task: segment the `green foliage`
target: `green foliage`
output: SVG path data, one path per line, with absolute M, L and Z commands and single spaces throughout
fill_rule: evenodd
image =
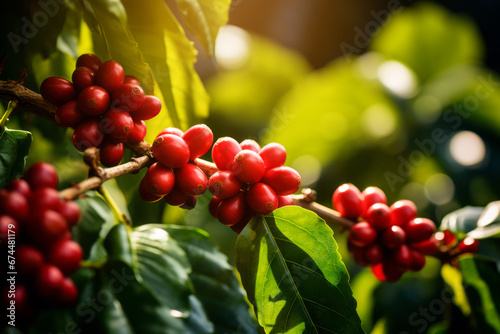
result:
M 22 175 L 32 140 L 32 136 L 30 132 L 18 130 L 4 129 L 0 129 L 4 132 L 0 134 L 0 188 L 4 187 L 9 181 Z
M 335 331 L 350 333 L 363 332 L 360 320 L 355 310 L 356 306 L 348 281 L 349 276 L 337 250 L 337 244 L 333 238 L 331 229 L 315 214 L 301 208 L 292 206 L 279 209 L 267 216 L 252 219 L 249 227 L 240 234 L 236 246 L 236 264 L 249 298 L 254 306 L 260 324 L 267 333 L 323 333 Z
M 483 239 L 491 237 L 496 237 L 500 236 L 500 201 L 494 201 L 496 202 L 489 203 L 484 209 L 477 221 L 477 228 L 469 232 L 468 235 L 476 239 Z

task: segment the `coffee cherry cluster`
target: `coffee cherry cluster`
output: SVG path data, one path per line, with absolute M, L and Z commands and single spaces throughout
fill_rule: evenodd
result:
M 433 235 L 436 229 L 434 224 L 431 220 L 424 218 L 417 218 L 417 209 L 414 203 L 408 200 L 399 200 L 389 207 L 384 192 L 376 187 L 368 187 L 362 192 L 355 186 L 351 184 L 344 184 L 336 189 L 332 198 L 334 208 L 344 217 L 354 220 L 356 223 L 350 228 L 348 238 L 348 249 L 359 264 L 365 266 L 371 266 L 376 277 L 380 280 L 394 282 L 400 279 L 405 271 L 419 271 L 424 267 L 426 260 L 424 255 L 433 255 L 438 249 Z
M 61 200 L 56 189 L 58 184 L 58 176 L 54 167 L 46 163 L 34 163 L 25 173 L 21 179 L 12 180 L 5 189 L 0 190 L 0 248 L 9 254 L 7 268 L 3 268 L 5 272 L 17 272 L 15 285 L 5 281 L 2 284 L 2 300 L 8 307 L 14 302 L 17 315 L 29 317 L 35 312 L 37 307 L 54 306 L 71 306 L 76 302 L 78 295 L 77 287 L 68 276 L 80 268 L 82 253 L 80 245 L 72 240 L 71 227 L 77 224 L 81 215 L 80 208 L 75 202 Z
M 207 178 L 204 172 L 196 165 L 195 160 L 209 151 L 213 141 L 213 134 L 210 128 L 203 123 L 190 127 L 184 134 L 179 128 L 170 127 L 163 130 L 158 134 L 152 146 L 152 152 L 157 161 L 149 167 L 139 186 L 139 194 L 142 199 L 149 202 L 155 202 L 163 198 L 169 204 L 173 206 L 181 206 L 188 209 L 194 208 L 196 201 L 196 197 L 202 195 L 207 190 Z
M 479 241 L 471 237 L 467 237 L 459 241 L 457 237 L 454 233 L 447 229 L 446 230 L 435 232 L 434 238 L 438 248 L 438 250 L 442 255 L 439 256 L 446 262 L 451 262 L 456 256 L 468 253 L 471 254 L 477 253 L 479 249 Z
M 261 149 L 257 142 L 247 139 L 240 143 L 229 137 L 224 137 L 217 140 L 212 150 L 212 158 L 219 170 L 209 178 L 209 189 L 214 196 L 211 201 L 209 207 L 211 214 L 223 224 L 231 227 L 238 234 L 255 214 L 268 214 L 277 208 L 288 205 L 294 205 L 290 195 L 296 192 L 300 186 L 301 178 L 297 171 L 284 165 L 286 158 L 286 151 L 284 147 L 277 143 L 268 144 Z
M 76 60 L 76 68 L 72 75 L 72 82 L 61 77 L 49 77 L 42 82 L 40 89 L 41 94 L 44 99 L 58 107 L 55 116 L 56 123 L 61 126 L 73 128 L 73 143 L 77 150 L 82 151 L 90 147 L 98 147 L 100 151 L 100 161 L 104 166 L 109 167 L 119 164 L 123 157 L 125 142 L 138 143 L 144 139 L 147 129 L 144 121 L 156 116 L 161 111 L 161 102 L 157 97 L 145 94 L 138 80 L 132 76 L 125 76 L 124 69 L 117 61 L 111 60 L 102 63 L 98 57 L 92 54 L 83 54 Z

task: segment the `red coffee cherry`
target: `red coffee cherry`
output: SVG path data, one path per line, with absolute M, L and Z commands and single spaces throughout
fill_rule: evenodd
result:
M 236 195 L 230 198 L 222 200 L 218 207 L 217 214 L 219 221 L 223 224 L 227 226 L 231 226 L 236 224 L 244 218 L 245 216 L 247 205 L 245 201 L 245 195 L 241 192 Z
M 418 242 L 423 241 L 431 237 L 434 232 L 436 228 L 433 222 L 426 218 L 416 218 L 408 221 L 403 227 L 406 232 L 407 238 L 410 242 Z
M 95 55 L 90 53 L 86 53 L 88 54 L 83 54 L 79 56 L 76 62 L 76 68 L 81 67 L 86 67 L 95 72 L 98 70 L 102 63 L 100 59 Z
M 22 318 L 23 319 L 30 314 L 30 299 L 29 301 L 30 292 L 25 284 L 16 281 L 16 286 L 14 292 L 10 292 L 10 285 L 4 284 L 0 292 L 3 299 L 1 300 L 2 304 L 6 306 L 10 304 L 11 300 L 15 302 L 16 315 L 16 319 Z M 5 333 L 9 333 L 6 329 Z
M 37 275 L 35 285 L 38 295 L 47 300 L 50 300 L 58 295 L 59 291 L 61 288 L 65 277 L 59 268 L 53 265 L 45 264 L 39 271 Z
M 177 128 L 173 127 L 169 127 L 164 129 L 155 137 L 157 138 L 165 134 L 170 134 L 175 135 L 183 138 L 184 132 Z
M 100 86 L 110 93 L 111 93 L 119 86 L 123 83 L 125 76 L 123 68 L 119 63 L 113 60 L 110 60 L 103 63 L 95 73 L 95 80 L 96 84 Z
M 261 149 L 260 145 L 254 140 L 250 139 L 244 139 L 240 144 L 241 149 L 243 150 L 247 149 L 255 152 L 258 153 Z
M 109 108 L 110 104 L 110 97 L 108 93 L 104 88 L 94 85 L 95 86 L 90 86 L 82 90 L 78 96 L 77 103 L 79 108 L 81 112 L 88 116 L 97 116 L 103 114 Z
M 425 265 L 426 261 L 425 257 L 420 253 L 418 251 L 412 250 L 411 251 L 411 259 L 412 257 L 411 263 L 409 267 L 409 270 L 414 271 L 416 272 L 421 270 Z
M 136 120 L 147 120 L 153 118 L 158 115 L 161 110 L 162 105 L 160 99 L 155 96 L 151 95 L 145 95 L 143 102 L 140 107 L 136 110 L 131 112 L 131 116 Z
M 140 83 L 139 81 L 136 77 L 128 75 L 126 75 L 124 79 L 123 84 L 128 84 L 139 85 L 140 87 Z
M 370 265 L 375 265 L 383 261 L 383 250 L 379 243 L 372 243 L 374 244 L 368 246 L 365 248 L 363 248 L 363 256 L 364 262 L 368 263 Z
M 416 218 L 417 213 L 417 209 L 415 205 L 412 201 L 406 200 L 399 200 L 390 206 L 391 212 L 391 225 L 403 226 L 410 220 Z
M 72 274 L 77 271 L 80 267 L 80 263 L 82 259 L 83 253 L 81 246 L 77 243 L 71 240 L 63 240 L 59 241 L 53 245 L 48 254 L 48 262 L 54 265 L 60 269 L 62 273 L 68 276 Z
M 287 196 L 280 196 L 278 195 L 278 208 L 286 206 L 295 205 L 293 200 L 291 196 L 285 195 Z
M 391 255 L 391 261 L 398 265 L 402 268 L 407 269 L 409 268 L 412 262 L 412 257 L 410 248 L 406 245 L 402 244 L 399 248 L 395 249 Z
M 383 271 L 383 263 L 379 263 L 371 267 L 371 270 L 375 277 L 380 281 L 385 282 L 387 279 Z
M 405 231 L 399 226 L 396 225 L 392 226 L 383 232 L 382 237 L 382 245 L 387 248 L 391 249 L 395 249 L 398 248 L 405 243 L 406 238 L 406 234 Z
M 43 98 L 47 101 L 57 106 L 62 105 L 76 98 L 76 91 L 72 83 L 68 80 L 58 77 L 50 77 L 45 79 L 42 83 L 40 87 L 40 92 Z
M 56 303 L 62 306 L 69 307 L 73 305 L 77 302 L 78 296 L 78 291 L 73 281 L 69 278 L 65 278 L 58 293 L 56 297 L 55 296 Z
M 265 146 L 259 151 L 259 155 L 261 156 L 263 160 L 265 165 L 265 169 L 268 170 L 272 168 L 283 166 L 286 160 L 286 151 L 284 147 L 280 144 L 276 143 L 270 143 Z
M 27 199 L 19 193 L 15 192 L 9 192 L 2 189 L 0 192 L 0 211 L 2 215 L 6 215 L 11 217 L 17 221 L 24 221 L 28 217 L 29 207 Z
M 232 167 L 232 170 L 234 174 L 239 180 L 243 182 L 252 184 L 260 181 L 265 173 L 265 167 L 264 162 L 260 156 L 253 151 L 247 150 L 243 150 L 235 155 Z
M 72 141 L 74 145 L 77 150 L 82 152 L 91 147 L 97 147 L 102 143 L 104 136 L 103 132 L 100 129 L 100 120 L 96 118 L 91 118 L 85 120 L 76 127 L 73 133 Z
M 77 92 L 80 92 L 87 87 L 95 85 L 95 72 L 90 69 L 84 66 L 76 68 L 72 75 L 72 78 L 73 84 Z
M 105 112 L 102 116 L 100 123 L 100 128 L 103 133 L 113 138 L 122 140 L 126 140 L 133 125 L 133 120 L 129 113 L 121 109 L 112 108 Z
M 64 235 L 68 228 L 68 224 L 62 215 L 55 211 L 51 210 L 39 210 L 32 215 L 32 220 L 29 221 L 28 231 L 34 239 L 35 238 L 43 247 L 59 239 Z
M 241 232 L 246 226 L 252 218 L 256 215 L 254 212 L 250 211 L 247 210 L 247 212 L 243 218 L 238 222 L 230 227 L 235 233 L 240 234 Z
M 164 196 L 171 192 L 175 184 L 176 179 L 174 173 L 172 169 L 161 164 L 157 162 L 148 168 L 144 180 L 147 190 L 151 193 L 157 196 Z
M 145 137 L 147 132 L 147 127 L 145 122 L 141 120 L 133 121 L 133 125 L 130 131 L 128 136 L 127 141 L 131 143 L 139 143 L 144 140 Z
M 31 211 L 44 210 L 57 210 L 60 204 L 60 200 L 59 196 L 58 191 L 52 188 L 39 188 L 41 189 L 34 190 L 28 199 Z
M 194 160 L 204 155 L 209 150 L 212 145 L 213 141 L 213 134 L 211 130 L 207 125 L 203 124 L 199 124 L 193 126 L 186 131 L 182 137 L 189 146 L 190 154 L 190 160 Z
M 301 182 L 301 178 L 298 172 L 294 169 L 290 167 L 286 166 L 280 166 L 282 167 L 277 167 L 267 170 L 263 178 L 262 177 L 262 182 L 267 184 L 273 188 L 278 195 L 290 195 L 296 192 L 300 187 Z
M 456 244 L 457 240 L 457 237 L 449 230 L 447 229 L 443 231 L 439 231 L 435 233 L 434 237 L 436 241 L 437 242 L 448 246 L 452 246 Z
M 48 163 L 38 162 L 30 166 L 24 173 L 23 178 L 30 186 L 31 190 L 35 190 L 48 187 L 50 188 L 57 189 L 58 185 L 58 177 L 57 172 L 54 166 Z
M 197 198 L 193 196 L 188 196 L 188 197 L 184 204 L 183 204 L 179 207 L 186 210 L 191 210 L 195 208 L 197 202 Z
M 467 237 L 461 241 L 457 246 L 458 252 L 459 254 L 470 253 L 477 253 L 479 248 L 479 241 L 475 239 L 470 237 Z
M 100 163 L 106 167 L 112 167 L 118 165 L 121 161 L 124 155 L 124 144 L 112 138 L 106 137 L 103 141 L 99 146 L 100 152 L 99 157 Z
M 180 168 L 187 164 L 189 160 L 190 154 L 189 148 L 186 142 L 180 137 L 175 135 L 170 134 L 166 134 L 156 138 L 154 142 L 153 141 L 152 151 L 156 159 L 161 163 L 166 166 L 173 168 Z
M 80 208 L 77 203 L 76 203 L 72 201 L 61 201 L 56 211 L 60 213 L 66 220 L 70 228 L 76 225 L 79 221 L 81 217 L 81 212 Z
M 208 185 L 210 192 L 214 195 L 221 199 L 225 199 L 231 197 L 235 195 L 239 192 L 243 185 L 243 183 L 230 171 L 218 171 L 210 177 Z
M 153 194 L 151 191 L 149 191 L 147 183 L 145 179 L 144 177 L 139 184 L 138 193 L 142 200 L 149 202 L 156 202 L 162 199 L 164 197 Z
M 7 184 L 6 189 L 12 192 L 17 192 L 23 195 L 23 196 L 27 198 L 31 193 L 31 189 L 29 183 L 22 179 L 13 179 Z M 57 173 L 56 176 L 57 178 Z
M 382 267 L 385 279 L 385 281 L 390 282 L 397 282 L 405 272 L 405 269 L 393 262 L 389 261 L 383 261 L 382 263 Z
M 145 96 L 144 92 L 140 85 L 135 85 L 130 83 L 128 84 L 123 84 L 119 86 L 113 91 L 112 96 L 112 106 L 115 108 L 120 108 L 130 112 L 138 109 L 142 104 L 144 102 Z
M 214 195 L 209 203 L 209 211 L 212 216 L 213 217 L 217 219 L 218 218 L 217 213 L 219 205 L 223 199 L 215 196 Z
M 16 220 L 9 216 L 5 215 L 0 215 L 0 245 L 5 245 L 7 244 L 9 235 L 14 236 L 17 236 L 18 230 L 18 223 Z M 9 234 L 9 230 L 13 232 Z M 16 234 L 11 234 L 14 232 Z
M 343 184 L 336 189 L 332 197 L 333 207 L 340 213 L 342 217 L 348 217 L 346 218 L 356 219 L 360 216 L 362 208 L 362 196 L 358 188 L 352 184 Z
M 185 193 L 190 196 L 197 196 L 201 195 L 206 191 L 208 182 L 205 173 L 198 167 L 191 164 L 187 164 L 180 168 L 175 170 L 175 178 L 177 186 Z
M 185 204 L 188 200 L 189 196 L 178 187 L 176 186 L 175 185 L 171 192 L 164 197 L 166 203 L 172 206 L 181 206 Z
M 55 114 L 55 120 L 58 125 L 64 127 L 70 127 L 74 128 L 86 117 L 79 109 L 76 100 L 72 100 L 58 107 Z
M 365 247 L 372 244 L 375 240 L 377 236 L 377 232 L 369 223 L 365 222 L 361 222 L 354 224 L 349 230 L 348 240 L 354 245 L 358 247 Z
M 363 200 L 362 201 L 362 217 L 366 219 L 366 213 L 369 208 L 374 204 L 378 203 L 387 204 L 387 199 L 385 194 L 381 189 L 377 187 L 371 186 L 363 190 L 362 195 Z
M 391 221 L 390 208 L 386 204 L 380 203 L 375 203 L 366 211 L 365 216 L 366 220 L 376 229 L 381 231 L 386 229 L 391 226 Z
M 236 155 L 241 151 L 241 147 L 237 141 L 230 137 L 222 137 L 217 140 L 212 149 L 212 160 L 220 170 L 232 170 L 233 162 Z
M 25 276 L 30 276 L 35 274 L 43 267 L 44 259 L 42 253 L 37 249 L 33 247 L 26 245 L 19 245 L 16 249 L 16 268 L 19 274 Z
M 256 212 L 264 215 L 268 214 L 278 208 L 278 197 L 275 192 L 271 187 L 266 184 L 258 182 L 252 185 L 246 194 L 246 199 L 247 203 L 252 210 Z
M 434 255 L 437 251 L 437 244 L 433 236 L 428 239 L 420 242 L 414 243 L 411 244 L 411 248 L 419 252 L 424 255 Z

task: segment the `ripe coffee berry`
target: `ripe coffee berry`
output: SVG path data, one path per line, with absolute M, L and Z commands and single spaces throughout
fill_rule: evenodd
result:
M 72 76 L 72 81 L 75 88 L 77 92 L 80 92 L 87 87 L 95 85 L 95 77 L 94 79 L 95 74 L 92 70 L 86 67 L 77 67 L 73 73 Z
M 29 204 L 32 211 L 42 210 L 57 210 L 60 203 L 59 195 L 56 189 L 50 188 L 41 188 L 32 192 L 29 198 Z
M 293 200 L 291 196 L 279 196 L 278 194 L 278 207 L 282 207 L 286 206 L 295 205 Z
M 278 197 L 275 192 L 271 187 L 266 184 L 258 182 L 252 185 L 246 194 L 246 201 L 249 207 L 254 211 L 261 214 L 267 214 L 278 208 Z
M 242 193 L 238 193 L 238 194 L 230 198 L 222 200 L 219 205 L 216 216 L 222 224 L 229 226 L 235 225 L 244 218 L 246 212 L 246 208 L 245 195 Z
M 190 160 L 194 160 L 204 155 L 209 150 L 212 145 L 213 139 L 213 134 L 210 128 L 204 124 L 199 124 L 190 128 L 186 131 L 182 137 L 189 146 L 190 154 Z
M 387 248 L 392 249 L 396 249 L 403 245 L 405 243 L 406 239 L 406 234 L 404 230 L 400 227 L 396 225 L 394 225 L 389 228 L 383 232 L 382 237 L 382 244 Z
M 156 202 L 162 199 L 164 197 L 162 196 L 156 195 L 149 190 L 148 187 L 147 182 L 144 177 L 139 184 L 138 193 L 142 200 L 149 202 Z
M 110 104 L 110 97 L 107 91 L 103 88 L 99 86 L 95 85 L 83 89 L 78 96 L 77 102 L 80 111 L 88 116 L 97 116 L 102 114 L 109 108 Z
M 75 99 L 76 97 L 76 91 L 72 83 L 65 79 L 57 77 L 50 77 L 45 79 L 42 83 L 40 87 L 40 92 L 43 98 L 47 101 L 57 106 L 63 105 L 63 104 Z
M 42 162 L 37 162 L 32 165 L 27 169 L 23 175 L 23 179 L 28 183 L 32 190 L 49 187 L 50 188 L 57 189 L 58 183 L 58 177 L 56 169 L 50 164 Z
M 437 251 L 437 244 L 434 238 L 435 237 L 432 237 L 428 239 L 420 242 L 415 243 L 411 243 L 411 248 L 419 252 L 424 255 L 434 255 Z
M 345 217 L 357 220 L 361 213 L 362 209 L 362 196 L 358 188 L 352 184 L 343 184 L 335 190 L 332 199 L 333 207 L 340 213 L 342 217 Z
M 128 75 L 126 75 L 124 79 L 123 84 L 128 84 L 139 85 L 140 87 L 140 83 L 139 81 L 136 77 Z
M 174 135 L 181 137 L 183 137 L 184 133 L 184 132 L 177 128 L 173 127 L 169 127 L 164 129 L 155 137 L 157 138 L 165 134 L 169 134 Z
M 410 220 L 416 218 L 417 214 L 417 209 L 415 205 L 412 201 L 406 200 L 399 200 L 390 206 L 391 212 L 391 224 L 394 225 L 403 226 Z
M 113 91 L 111 100 L 112 102 L 112 107 L 116 108 L 120 108 L 127 111 L 134 111 L 138 109 L 142 104 L 144 102 L 145 96 L 144 92 L 140 85 L 129 84 L 123 84 L 119 86 Z
M 416 218 L 408 221 L 403 227 L 406 232 L 408 240 L 411 242 L 418 242 L 423 241 L 431 237 L 435 231 L 435 227 L 434 223 L 430 220 L 425 218 Z
M 26 245 L 19 245 L 16 250 L 16 268 L 20 275 L 32 276 L 38 272 L 42 268 L 44 261 L 42 253 L 37 249 L 33 247 Z
M 64 127 L 75 127 L 86 117 L 79 109 L 76 100 L 72 100 L 58 107 L 55 114 L 55 120 L 58 125 Z
M 412 257 L 411 263 L 409 267 L 409 270 L 414 271 L 416 272 L 421 270 L 425 265 L 426 261 L 425 257 L 420 252 L 413 250 L 411 250 L 411 259 Z
M 412 262 L 412 258 L 411 251 L 409 247 L 403 244 L 398 248 L 394 250 L 391 256 L 391 260 L 396 264 L 405 269 L 405 270 L 409 268 Z
M 239 180 L 243 182 L 252 184 L 260 181 L 265 173 L 265 167 L 264 162 L 260 156 L 260 155 L 250 150 L 243 150 L 235 155 L 232 166 L 232 170 L 234 174 Z
M 61 289 L 63 282 L 65 278 L 62 272 L 57 267 L 53 265 L 47 264 L 42 267 L 39 271 L 36 278 L 36 290 L 38 294 L 45 299 L 49 300 L 57 296 L 60 289 Z
M 260 145 L 254 140 L 250 139 L 244 139 L 240 144 L 241 149 L 244 150 L 246 149 L 254 151 L 254 152 L 259 153 L 259 152 L 261 149 Z
M 243 184 L 231 171 L 218 171 L 210 177 L 208 186 L 211 193 L 218 198 L 223 199 L 231 197 L 237 194 L 240 190 Z
M 147 120 L 152 118 L 158 115 L 161 110 L 162 105 L 160 99 L 155 96 L 151 95 L 145 95 L 143 102 L 139 108 L 131 112 L 131 116 L 136 120 Z
M 298 172 L 292 168 L 287 166 L 281 166 L 267 170 L 261 182 L 268 184 L 276 193 L 276 194 L 281 196 L 286 195 L 290 195 L 294 193 L 299 189 L 301 182 L 301 178 Z
M 465 239 L 460 242 L 457 246 L 457 247 L 459 254 L 470 253 L 477 253 L 479 249 L 479 241 L 475 239 L 470 237 L 466 237 Z
M 157 196 L 164 196 L 171 192 L 175 184 L 175 177 L 174 173 L 171 168 L 165 166 L 157 162 L 149 167 L 144 178 L 145 185 L 148 191 L 153 194 Z
M 14 232 L 15 233 L 19 232 L 18 231 L 18 224 L 16 220 L 9 216 L 5 215 L 0 215 L 0 245 L 6 245 L 8 241 L 9 231 L 9 230 Z
M 75 304 L 78 298 L 78 291 L 73 281 L 69 278 L 65 278 L 57 295 L 55 298 L 57 304 L 68 307 L 69 306 L 71 306 Z
M 72 139 L 74 145 L 76 149 L 82 152 L 91 147 L 97 147 L 102 143 L 104 136 L 103 132 L 100 129 L 100 120 L 96 118 L 90 118 L 85 120 L 76 127 L 73 133 Z
M 28 197 L 31 193 L 31 189 L 29 185 L 25 180 L 21 179 L 13 179 L 7 184 L 6 189 L 12 192 L 17 192 L 21 194 L 25 197 Z M 57 173 L 56 176 L 57 178 Z
M 100 86 L 110 93 L 111 93 L 119 86 L 123 83 L 125 76 L 123 68 L 117 61 L 110 60 L 103 63 L 95 73 L 95 81 L 98 86 Z
M 43 246 L 50 243 L 54 242 L 60 238 L 64 235 L 68 228 L 68 224 L 62 215 L 55 211 L 51 210 L 39 210 L 33 214 L 32 218 L 33 220 L 29 222 L 29 229 L 28 231 L 32 236 L 38 242 Z
M 236 155 L 241 151 L 241 147 L 237 141 L 230 137 L 222 137 L 217 140 L 212 149 L 212 160 L 220 170 L 232 170 L 233 162 Z
M 348 238 L 350 242 L 354 245 L 358 247 L 364 247 L 369 245 L 373 243 L 377 236 L 377 232 L 369 223 L 365 222 L 360 222 L 355 224 L 350 228 Z
M 100 123 L 100 128 L 103 133 L 113 138 L 122 140 L 126 140 L 130 131 L 133 126 L 133 122 L 132 118 L 129 113 L 121 109 L 113 108 L 105 112 L 102 116 Z
M 449 230 L 447 229 L 443 231 L 439 231 L 435 233 L 434 237 L 437 243 L 442 244 L 448 246 L 454 246 L 457 242 L 457 237 Z
M 82 259 L 83 253 L 82 249 L 79 244 L 71 240 L 63 240 L 54 244 L 50 250 L 48 254 L 48 262 L 54 265 L 61 270 L 62 273 L 66 275 L 70 275 L 75 272 L 80 268 L 80 263 Z
M 17 221 L 24 221 L 27 217 L 29 208 L 28 202 L 24 196 L 18 193 L 14 192 L 9 192 L 5 190 L 0 190 L 0 211 L 3 215 L 7 215 L 11 217 Z
M 390 227 L 391 221 L 390 211 L 389 207 L 385 204 L 381 203 L 375 203 L 366 211 L 365 216 L 366 220 L 377 230 L 384 230 Z
M 81 211 L 79 205 L 72 201 L 61 201 L 56 211 L 60 213 L 66 220 L 70 228 L 71 227 L 76 226 L 81 217 Z
M 363 249 L 363 261 L 370 265 L 375 265 L 379 263 L 383 260 L 383 256 L 384 256 L 383 250 L 379 243 L 374 243 L 364 248 Z
M 374 204 L 378 203 L 387 204 L 387 199 L 385 194 L 380 188 L 371 186 L 372 187 L 366 187 L 361 194 L 363 199 L 362 200 L 362 210 L 361 217 L 366 218 L 366 213 L 369 208 Z
M 128 136 L 127 141 L 131 143 L 139 143 L 144 140 L 145 137 L 147 132 L 147 127 L 144 121 L 140 120 L 138 120 L 133 122 L 133 125 L 130 131 Z
M 76 62 L 76 68 L 83 67 L 84 67 L 88 68 L 94 72 L 98 70 L 102 63 L 100 59 L 95 55 L 90 53 L 86 53 L 88 54 L 83 54 L 79 56 Z
M 206 191 L 207 187 L 207 178 L 204 172 L 198 167 L 191 164 L 187 164 L 182 167 L 175 170 L 175 178 L 177 186 L 185 193 L 190 196 L 197 196 L 201 195 Z
M 178 187 L 176 186 L 175 185 L 171 192 L 164 197 L 164 199 L 166 203 L 172 206 L 180 206 L 184 205 L 189 198 L 189 196 Z
M 112 138 L 106 137 L 103 141 L 99 146 L 100 152 L 99 157 L 101 164 L 106 167 L 110 167 L 118 165 L 121 161 L 123 157 L 124 153 L 124 144 Z
M 279 167 L 283 166 L 286 160 L 286 151 L 284 147 L 280 144 L 276 143 L 270 143 L 262 148 L 259 153 L 263 160 L 265 165 L 265 169 L 268 170 L 272 168 Z
M 190 153 L 189 148 L 186 142 L 180 137 L 175 135 L 170 134 L 166 134 L 156 138 L 154 142 L 152 147 L 152 151 L 155 157 L 159 162 L 168 167 L 175 168 L 181 168 L 188 162 L 190 157 Z
M 210 202 L 209 203 L 209 211 L 212 216 L 212 217 L 217 219 L 218 217 L 217 213 L 219 205 L 222 201 L 224 199 L 213 196 Z

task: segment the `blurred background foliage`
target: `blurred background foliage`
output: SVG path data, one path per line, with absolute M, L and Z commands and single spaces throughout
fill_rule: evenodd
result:
M 317 190 L 319 203 L 330 206 L 332 192 L 340 184 L 351 181 L 361 189 L 376 185 L 385 191 L 390 203 L 402 198 L 413 200 L 419 208 L 419 216 L 429 217 L 438 224 L 447 213 L 467 205 L 482 206 L 500 198 L 500 78 L 493 69 L 498 69 L 498 44 L 492 47 L 491 11 L 482 1 L 470 16 L 458 14 L 433 3 L 417 2 L 408 7 L 399 8 L 382 23 L 363 13 L 370 12 L 371 4 L 363 3 L 363 12 L 353 5 L 365 19 L 354 30 L 348 25 L 350 35 L 342 31 L 332 39 L 344 43 L 344 54 L 338 55 L 340 42 L 335 45 L 335 55 L 316 57 L 309 52 L 309 44 L 301 50 L 290 36 L 279 44 L 272 41 L 278 33 L 275 25 L 264 25 L 247 30 L 231 25 L 221 29 L 216 43 L 215 60 L 204 52 L 198 39 L 190 35 L 199 51 L 197 67 L 211 100 L 209 114 L 202 106 L 206 96 L 201 84 L 192 79 L 186 79 L 200 94 L 200 105 L 186 105 L 181 96 L 177 96 L 178 105 L 188 110 L 189 118 L 176 120 L 170 104 L 163 110 L 160 118 L 148 124 L 149 138 L 166 126 L 186 127 L 202 120 L 211 126 L 216 137 L 231 136 L 239 140 L 252 137 L 262 145 L 275 141 L 284 145 L 288 152 L 287 163 L 302 174 L 303 185 Z M 407 274 L 399 284 L 378 283 L 368 271 L 357 266 L 347 252 L 344 233 L 334 232 L 351 275 L 351 281 L 364 327 L 367 331 L 394 333 L 402 331 L 415 332 L 423 327 L 408 319 L 420 308 L 442 298 L 444 286 L 439 263 L 431 260 L 424 270 L 416 274 Z M 2 73 L 2 79 L 18 77 L 21 68 L 28 68 L 27 86 L 37 91 L 42 80 L 50 75 L 70 78 L 77 54 L 93 51 L 107 60 L 105 53 L 96 43 L 95 31 L 82 21 L 78 7 L 69 6 L 55 15 L 50 25 L 17 55 L 8 58 Z M 188 224 L 207 230 L 230 260 L 234 261 L 233 249 L 236 235 L 209 215 L 207 208 L 211 195 L 200 196 L 197 207 L 189 212 L 160 203 L 147 204 L 138 199 L 137 188 L 143 171 L 137 175 L 127 175 L 105 185 L 120 207 L 129 214 L 135 225 L 153 222 Z M 34 139 L 28 164 L 41 160 L 55 163 L 64 186 L 85 178 L 86 170 L 79 153 L 72 148 L 69 132 L 48 121 L 27 113 L 17 113 L 9 124 L 10 128 L 31 129 Z M 164 74 L 185 65 L 175 55 L 168 55 L 152 46 L 144 53 L 150 58 L 135 60 L 130 54 L 137 47 L 125 41 L 117 41 L 123 44 L 123 54 L 109 55 L 125 61 L 126 72 L 134 73 L 160 97 L 175 93 Z M 468 328 L 460 308 L 452 304 L 451 309 L 433 314 L 425 323 L 425 330 L 440 334 L 445 329 Z M 233 1 L 235 24 L 248 25 L 240 16 L 248 2 Z M 153 18 L 150 23 L 157 29 L 173 34 L 178 28 Z M 158 57 L 171 60 L 168 68 L 140 69 L 147 63 L 159 62 Z M 10 3 L 19 10 L 29 11 L 35 1 Z M 12 20 L 1 20 L 2 31 L 13 31 Z M 456 316 L 452 327 L 443 321 L 450 313 Z M 109 29 L 117 29 L 111 24 L 124 18 L 108 17 Z M 135 30 L 134 38 L 147 40 L 147 35 Z M 381 29 L 371 31 L 366 22 L 379 24 Z M 148 19 L 135 15 L 129 22 L 141 22 Z M 134 4 L 131 0 L 125 14 L 132 15 Z M 306 4 L 302 3 L 294 14 L 297 18 Z M 317 1 L 311 1 L 310 8 L 321 9 Z M 482 15 L 490 18 L 487 24 L 477 19 Z M 464 2 L 458 1 L 453 9 L 464 8 Z M 276 11 L 262 15 L 280 18 Z M 387 6 L 387 2 L 374 2 L 373 6 Z M 297 34 L 303 43 L 309 36 Z

